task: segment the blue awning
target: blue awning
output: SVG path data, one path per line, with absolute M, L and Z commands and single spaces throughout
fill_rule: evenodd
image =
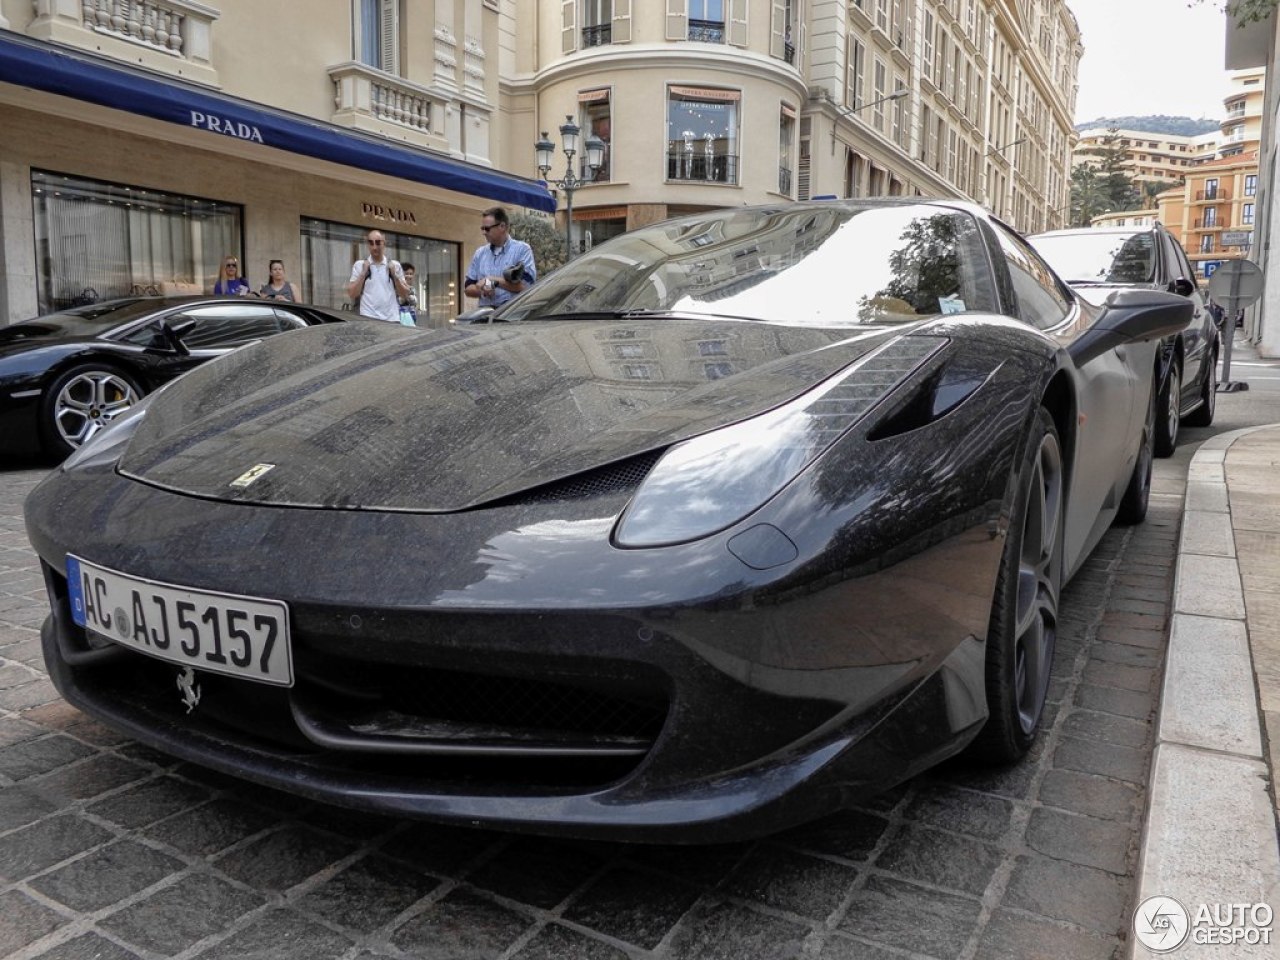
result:
M 491 200 L 553 212 L 556 205 L 545 184 L 417 150 L 333 125 L 207 90 L 190 83 L 165 78 L 95 56 L 72 51 L 0 30 L 0 82 L 26 87 L 204 131 L 209 137 L 229 137 Z

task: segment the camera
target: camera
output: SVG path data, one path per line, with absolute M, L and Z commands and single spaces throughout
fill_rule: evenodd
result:
M 523 276 L 524 269 L 522 264 L 514 264 L 504 270 L 502 275 L 504 280 L 508 283 L 515 283 L 520 281 Z

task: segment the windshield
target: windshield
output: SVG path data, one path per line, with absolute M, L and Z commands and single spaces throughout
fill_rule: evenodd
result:
M 0 343 L 37 339 L 99 336 L 119 326 L 156 310 L 164 304 L 152 299 L 119 299 L 69 309 L 45 315 L 0 329 Z
M 1156 268 L 1154 234 L 1150 232 L 1122 233 L 1098 231 L 1056 235 L 1043 235 L 1031 239 L 1032 243 L 1058 274 L 1069 283 L 1139 284 L 1152 282 Z
M 617 237 L 562 267 L 495 315 L 495 320 L 522 321 L 642 313 L 678 313 L 809 326 L 860 326 L 913 322 L 936 314 L 999 309 L 984 245 L 973 217 L 962 211 L 921 204 L 860 205 L 812 203 L 778 207 L 715 211 L 658 224 Z

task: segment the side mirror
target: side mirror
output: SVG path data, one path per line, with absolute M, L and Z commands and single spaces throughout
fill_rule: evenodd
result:
M 1186 297 L 1171 293 L 1134 289 L 1115 291 L 1109 296 L 1097 322 L 1067 348 L 1077 367 L 1122 344 L 1157 339 L 1176 334 L 1185 328 L 1192 318 L 1194 306 Z
M 1169 288 L 1172 293 L 1185 297 L 1190 297 L 1196 290 L 1196 284 L 1192 281 L 1184 277 L 1179 277 L 1170 282 Z
M 191 352 L 182 340 L 183 336 L 196 326 L 195 321 L 188 318 L 172 321 L 165 317 L 159 323 L 159 333 L 166 347 L 176 353 L 186 355 Z

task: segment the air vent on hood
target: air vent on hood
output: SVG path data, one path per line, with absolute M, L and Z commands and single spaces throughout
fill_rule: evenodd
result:
M 485 506 L 559 502 L 629 491 L 639 486 L 665 451 L 656 450 L 620 461 L 528 491 L 519 493 Z

